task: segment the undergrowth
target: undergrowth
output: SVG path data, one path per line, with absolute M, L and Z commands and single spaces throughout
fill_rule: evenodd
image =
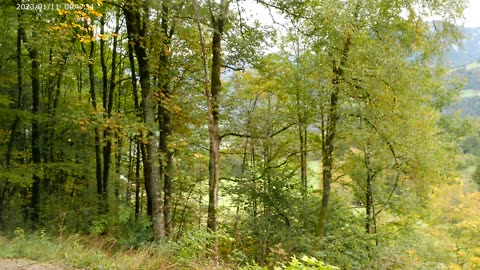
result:
M 237 262 L 233 265 L 225 262 L 217 266 L 210 258 L 210 253 L 206 247 L 212 236 L 201 231 L 187 234 L 185 238 L 175 243 L 151 243 L 129 248 L 122 246 L 112 237 L 94 235 L 90 236 L 72 235 L 65 237 L 50 237 L 43 231 L 27 235 L 22 229 L 18 229 L 10 236 L 0 236 L 0 258 L 25 258 L 43 262 L 52 262 L 75 268 L 97 270 L 124 270 L 191 269 L 231 269 L 254 270 L 264 270 L 269 268 L 248 264 L 241 267 Z M 294 257 L 286 264 L 281 264 L 273 269 L 280 270 L 329 270 L 338 269 L 306 256 L 299 260 Z
M 127 248 L 119 246 L 115 239 L 107 237 L 73 235 L 62 238 L 49 237 L 43 233 L 25 234 L 23 230 L 17 229 L 12 237 L 0 236 L 0 258 L 26 258 L 43 262 L 53 262 L 62 264 L 69 267 L 97 270 L 109 269 L 113 270 L 117 269 L 121 270 L 138 269 L 211 269 L 213 264 L 204 251 L 206 247 L 202 247 L 203 253 L 195 255 L 195 251 L 187 243 L 184 247 L 177 243 L 154 244 L 152 243 L 133 248 Z M 187 248 L 192 252 L 189 256 L 180 257 L 176 254 L 188 254 Z

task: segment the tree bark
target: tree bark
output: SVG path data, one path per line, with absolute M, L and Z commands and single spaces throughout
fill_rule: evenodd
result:
M 111 153 L 112 143 L 109 137 L 110 132 L 110 128 L 106 127 L 103 132 L 103 139 L 107 143 L 102 147 L 103 167 L 101 188 L 100 199 L 100 209 L 101 213 L 108 213 L 108 190 L 107 192 L 110 171 L 111 157 Z M 102 37 L 99 42 L 100 42 L 100 59 L 102 74 L 102 102 L 104 113 L 104 118 L 108 119 L 110 114 L 109 109 L 109 100 L 108 74 L 105 56 L 105 41 Z M 101 35 L 104 35 L 105 21 L 104 17 L 101 17 Z M 114 63 L 114 59 L 112 59 L 112 69 L 115 69 Z
M 95 126 L 94 131 L 95 153 L 95 170 L 97 193 L 99 204 L 98 206 L 100 213 L 103 209 L 101 200 L 103 192 L 103 181 L 102 160 L 102 156 L 101 137 L 99 128 Z M 95 41 L 90 42 L 90 47 L 88 63 L 89 77 L 90 91 L 89 89 L 91 103 L 94 111 L 97 111 L 97 106 L 96 87 L 94 69 L 95 47 Z M 82 43 L 82 49 L 85 54 L 87 53 L 84 45 Z
M 366 177 L 365 200 L 366 218 L 365 223 L 365 229 L 368 235 L 373 236 L 375 241 L 375 245 L 378 245 L 378 239 L 376 233 L 377 233 L 376 222 L 376 215 L 375 206 L 374 195 L 372 187 L 373 185 L 373 181 L 377 173 L 372 170 L 371 165 L 370 156 L 368 152 L 367 145 L 363 146 L 364 156 L 364 163 L 366 171 Z M 370 241 L 367 241 L 367 249 L 370 253 L 371 250 Z
M 151 169 L 147 169 L 146 156 L 146 148 L 144 144 L 137 142 L 138 147 L 137 152 L 137 160 L 138 164 L 137 177 L 137 186 L 136 193 L 138 190 L 138 198 L 136 198 L 136 204 L 135 206 L 136 212 L 139 216 L 141 210 L 140 203 L 140 169 L 140 157 L 143 164 L 144 179 L 145 189 L 147 196 L 147 214 L 150 218 L 152 215 L 152 196 L 150 190 L 150 183 L 146 180 L 151 178 L 148 177 L 148 171 Z M 137 116 L 143 118 L 142 110 L 140 103 L 140 99 L 138 95 L 138 88 L 136 67 L 135 63 L 134 50 L 134 44 L 135 42 L 132 36 L 128 35 L 128 56 L 130 65 L 130 69 L 132 74 L 132 90 L 134 99 L 135 111 Z
M 17 75 L 17 100 L 14 106 L 16 109 L 21 110 L 23 106 L 23 101 L 22 103 L 23 95 L 23 77 L 22 73 L 23 67 L 21 55 L 22 53 L 22 29 L 20 25 L 17 28 L 16 53 Z M 11 127 L 10 138 L 8 144 L 7 150 L 5 155 L 6 165 L 7 170 L 11 169 L 11 164 L 13 152 L 17 135 L 17 129 L 20 123 L 20 117 L 17 116 L 14 121 Z M 4 229 L 3 211 L 6 201 L 8 198 L 8 194 L 7 190 L 10 184 L 7 178 L 4 183 L 2 183 L 0 190 L 0 228 Z M 17 14 L 19 24 L 20 22 L 20 14 Z
M 333 63 L 333 69 L 332 90 L 330 97 L 326 119 L 322 119 L 322 175 L 323 177 L 322 188 L 323 186 L 321 207 L 318 221 L 316 234 L 318 238 L 323 238 L 327 221 L 327 217 L 331 188 L 331 184 L 333 172 L 334 158 L 334 143 L 336 138 L 337 124 L 339 119 L 338 110 L 338 102 L 341 85 L 344 74 L 344 68 L 347 63 L 351 42 L 351 33 L 347 37 L 343 47 L 340 63 Z
M 128 35 L 131 37 L 134 43 L 134 48 L 139 68 L 140 84 L 142 91 L 142 105 L 145 124 L 150 131 L 148 135 L 148 142 L 146 146 L 146 168 L 145 181 L 149 182 L 151 190 L 152 206 L 153 236 L 155 240 L 160 241 L 165 239 L 165 229 L 163 205 L 163 189 L 160 177 L 160 168 L 158 150 L 158 140 L 155 131 L 155 100 L 151 86 L 150 71 L 150 66 L 147 49 L 146 38 L 148 31 L 149 10 L 148 1 L 143 2 L 142 6 L 136 1 L 132 1 L 124 5 L 123 10 L 125 15 Z M 141 9 L 143 12 L 143 19 L 140 13 Z
M 33 115 L 32 120 L 32 132 L 31 136 L 32 158 L 32 162 L 34 166 L 38 166 L 41 162 L 40 135 L 40 124 L 38 119 L 38 115 L 40 111 L 40 68 L 39 49 L 29 43 L 25 30 L 22 25 L 21 13 L 17 13 L 19 24 L 18 30 L 21 38 L 20 45 L 21 47 L 21 41 L 27 44 L 27 49 L 31 63 L 31 73 L 32 95 L 32 109 L 31 111 Z M 40 205 L 40 184 L 41 180 L 38 174 L 34 171 L 33 175 L 32 192 L 30 206 L 32 211 L 30 217 L 34 228 L 39 220 L 40 214 L 39 203 Z M 37 38 L 34 30 L 32 33 L 32 39 Z
M 302 198 L 305 199 L 307 198 L 308 183 L 307 172 L 307 131 L 305 127 L 305 124 L 301 122 L 298 129 L 300 149 L 300 156 L 301 186 Z
M 207 228 L 209 232 L 216 233 L 218 224 L 217 221 L 218 195 L 220 182 L 220 153 L 219 148 L 220 144 L 219 125 L 219 98 L 221 87 L 221 67 L 222 61 L 221 56 L 222 50 L 221 43 L 229 7 L 229 0 L 221 0 L 220 5 L 220 13 L 217 18 L 213 13 L 212 2 L 208 1 L 210 13 L 213 33 L 212 42 L 212 58 L 211 77 L 209 81 L 208 76 L 208 59 L 205 42 L 200 22 L 199 7 L 197 0 L 193 0 L 197 24 L 200 36 L 204 73 L 204 87 L 207 103 L 208 110 L 207 115 L 208 121 L 209 143 L 210 152 L 209 157 L 209 197 L 207 223 Z M 219 260 L 218 247 L 218 239 L 216 237 L 214 243 L 210 246 L 213 250 L 217 264 Z
M 135 220 L 137 221 L 140 215 L 140 165 L 141 161 L 140 154 L 140 145 L 137 141 L 136 146 L 136 152 L 135 159 L 136 157 L 135 168 L 135 216 Z
M 158 82 L 161 93 L 158 109 L 158 113 L 160 134 L 159 140 L 160 158 L 160 175 L 163 181 L 164 189 L 164 207 L 165 227 L 167 238 L 172 238 L 172 205 L 173 183 L 173 162 L 174 154 L 168 145 L 168 142 L 173 131 L 173 128 L 171 122 L 171 113 L 166 102 L 170 103 L 172 96 L 170 89 L 170 52 L 171 40 L 174 33 L 174 26 L 169 27 L 168 23 L 171 1 L 169 0 L 164 0 L 162 3 L 161 28 L 162 34 L 162 41 L 159 60 L 160 65 Z
M 365 228 L 368 235 L 373 234 L 373 222 L 374 214 L 372 210 L 373 210 L 373 201 L 372 182 L 373 178 L 371 174 L 370 163 L 369 157 L 367 153 L 364 153 L 364 159 L 365 165 L 367 172 L 366 183 L 365 198 L 366 206 L 365 204 L 366 210 L 366 221 Z
M 38 166 L 41 162 L 40 135 L 40 124 L 38 119 L 38 115 L 40 111 L 40 65 L 39 52 L 37 48 L 30 47 L 28 50 L 31 61 L 31 67 L 32 73 L 31 77 L 32 83 L 32 111 L 33 115 L 32 122 L 32 158 L 33 164 Z M 31 204 L 32 212 L 31 219 L 34 227 L 39 220 L 40 212 L 39 206 L 40 202 L 40 184 L 41 178 L 36 172 L 33 175 L 32 193 Z M 35 38 L 35 34 L 33 33 L 31 38 Z M 34 169 L 37 170 L 38 168 Z
M 103 106 L 104 110 L 104 117 L 107 119 L 111 118 L 113 106 L 113 99 L 116 82 L 116 75 L 117 41 L 117 37 L 115 34 L 113 38 L 110 76 L 109 80 L 107 65 L 106 66 L 105 47 L 105 40 L 100 38 L 100 55 L 102 74 Z M 111 127 L 107 127 L 103 133 L 103 138 L 106 142 L 106 143 L 102 150 L 103 158 L 103 168 L 101 196 L 101 210 L 103 213 L 107 213 L 109 208 L 108 201 L 108 189 L 110 174 L 112 150 L 113 143 L 112 142 L 112 131 Z M 117 34 L 119 30 L 119 19 L 117 14 L 114 33 Z M 104 34 L 105 23 L 104 16 L 101 19 L 101 34 Z
M 307 126 L 305 112 L 304 102 L 302 99 L 302 95 L 301 90 L 305 87 L 299 83 L 304 79 L 297 77 L 295 79 L 296 83 L 294 85 L 296 89 L 295 96 L 296 113 L 297 113 L 299 143 L 300 161 L 300 179 L 302 198 L 306 200 L 307 196 L 308 183 L 307 176 Z M 296 58 L 296 62 L 297 66 L 301 66 L 298 59 L 299 57 L 297 54 Z
M 217 232 L 217 220 L 218 196 L 220 181 L 220 153 L 219 148 L 220 144 L 219 127 L 219 99 L 221 88 L 221 70 L 222 60 L 221 56 L 222 52 L 222 48 L 221 43 L 224 32 L 224 28 L 228 12 L 229 0 L 222 0 L 220 4 L 220 13 L 217 19 L 212 13 L 211 18 L 213 28 L 212 47 L 211 87 L 211 90 L 207 93 L 208 111 L 208 126 L 210 142 L 209 175 L 209 200 L 208 211 L 207 228 L 212 232 Z

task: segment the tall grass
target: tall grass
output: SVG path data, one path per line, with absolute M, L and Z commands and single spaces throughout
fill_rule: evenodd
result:
M 107 237 L 94 237 L 74 235 L 63 238 L 52 238 L 40 233 L 25 235 L 22 230 L 17 230 L 14 237 L 10 238 L 4 236 L 0 236 L 0 258 L 26 258 L 43 262 L 53 262 L 70 267 L 85 269 L 113 269 L 125 270 L 134 269 L 143 269 L 147 270 L 152 269 L 212 269 L 213 264 L 205 254 L 200 254 L 194 255 L 195 251 L 187 244 L 183 246 L 177 243 L 173 244 L 150 244 L 134 248 L 129 248 L 121 247 L 117 244 L 115 239 Z M 191 256 L 185 256 L 191 251 Z
M 23 258 L 35 260 L 41 262 L 51 262 L 62 265 L 66 268 L 101 270 L 148 270 L 193 269 L 197 270 L 220 269 L 264 270 L 268 268 L 253 264 L 245 263 L 242 268 L 238 263 L 225 263 L 217 265 L 209 259 L 209 250 L 205 248 L 207 242 L 211 240 L 212 235 L 202 231 L 191 232 L 179 241 L 174 243 L 156 244 L 152 243 L 133 248 L 127 248 L 120 246 L 114 238 L 108 237 L 71 235 L 67 237 L 49 237 L 43 232 L 26 235 L 22 229 L 16 229 L 13 237 L 0 236 L 0 258 Z M 286 264 L 281 264 L 273 269 L 282 270 L 333 270 L 338 268 L 324 264 L 314 258 L 304 257 L 299 260 L 294 257 Z

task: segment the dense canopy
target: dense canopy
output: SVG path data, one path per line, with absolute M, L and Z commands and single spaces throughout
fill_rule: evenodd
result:
M 456 85 L 443 66 L 442 55 L 462 37 L 456 26 L 466 3 L 455 0 L 312 0 L 308 1 L 254 0 L 173 0 L 51 1 L 47 3 L 1 1 L 0 70 L 0 228 L 7 235 L 22 230 L 62 237 L 75 234 L 111 237 L 119 248 L 137 248 L 149 244 L 159 247 L 183 246 L 172 258 L 180 269 L 206 259 L 229 268 L 258 269 L 262 266 L 305 267 L 326 263 L 347 269 L 471 269 L 480 266 L 476 209 L 478 198 L 475 185 L 468 181 L 479 155 L 460 152 L 459 140 L 475 126 L 441 113 L 454 101 Z M 469 167 L 470 173 L 460 179 L 457 172 Z

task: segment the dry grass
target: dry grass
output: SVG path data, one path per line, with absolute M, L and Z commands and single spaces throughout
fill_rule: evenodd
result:
M 194 260 L 182 259 L 175 254 L 178 247 L 168 244 L 163 245 L 151 244 L 136 248 L 123 248 L 118 245 L 115 239 L 107 237 L 94 237 L 74 235 L 63 238 L 57 238 L 43 237 L 36 235 L 19 235 L 10 239 L 0 236 L 0 258 L 26 258 L 43 262 L 56 262 L 70 267 L 88 269 L 117 269 L 121 270 L 138 269 L 166 269 L 228 269 L 228 266 L 216 267 L 209 261 L 204 258 L 200 257 Z

